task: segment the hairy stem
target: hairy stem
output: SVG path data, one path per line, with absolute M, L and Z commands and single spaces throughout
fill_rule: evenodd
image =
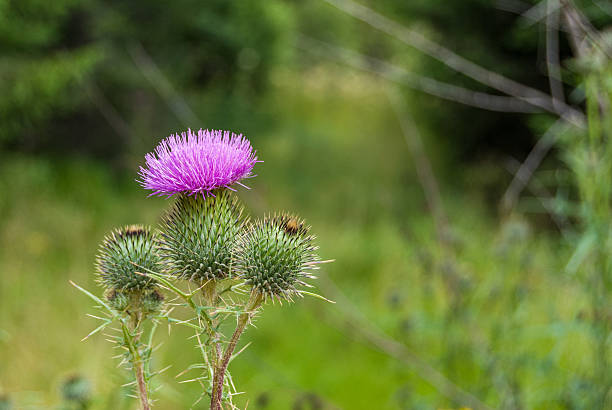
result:
M 140 402 L 141 400 L 142 410 L 150 410 L 150 406 L 149 402 L 148 397 L 147 387 L 144 375 L 144 366 L 142 360 L 140 360 L 136 363 L 134 363 L 134 367 L 136 379 L 138 387 Z
M 132 315 L 129 324 L 123 323 L 122 329 L 124 341 L 128 348 L 134 371 L 138 390 L 139 397 L 142 406 L 142 410 L 150 410 L 150 406 L 148 398 L 148 393 L 147 386 L 144 374 L 144 362 L 136 344 L 138 340 L 139 336 L 137 332 L 140 321 L 139 315 Z
M 213 383 L 213 389 L 211 397 L 211 410 L 221 410 L 222 406 L 223 388 L 226 371 L 238 341 L 243 332 L 256 311 L 263 301 L 263 296 L 260 292 L 253 291 L 246 307 L 245 312 L 240 315 L 234 332 L 226 349 L 220 361 L 215 368 Z
M 221 347 L 218 336 L 216 334 L 215 328 L 217 324 L 214 320 L 214 318 L 204 310 L 201 312 L 204 314 L 207 321 L 207 332 L 210 340 L 213 344 L 213 349 L 211 357 L 213 368 L 217 368 L 218 365 L 221 359 Z M 218 295 L 217 292 L 217 282 L 214 278 L 204 283 L 201 288 L 202 293 L 206 307 L 211 308 L 217 305 L 216 304 Z

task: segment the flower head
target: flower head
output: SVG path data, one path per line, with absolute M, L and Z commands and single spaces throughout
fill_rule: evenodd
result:
M 206 196 L 216 189 L 227 188 L 245 178 L 252 177 L 251 172 L 258 158 L 248 139 L 240 135 L 220 130 L 200 130 L 196 133 L 190 131 L 171 135 L 160 143 L 153 152 L 146 155 L 146 167 L 139 167 L 140 182 L 143 187 L 152 191 L 152 195 L 169 196 L 179 193 L 186 193 L 191 195 L 199 193 Z
M 315 269 L 319 259 L 315 252 L 317 248 L 313 243 L 314 237 L 309 234 L 309 227 L 300 219 L 290 214 L 277 214 L 258 221 L 240 238 L 234 259 L 234 266 L 237 273 L 256 291 L 270 298 L 285 299 L 291 300 L 293 295 L 301 295 L 301 291 L 296 288 L 300 285 L 310 287 L 303 279 L 315 277 L 309 271 Z

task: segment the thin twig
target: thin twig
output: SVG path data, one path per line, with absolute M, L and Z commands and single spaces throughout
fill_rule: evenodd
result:
M 513 209 L 517 201 L 520 194 L 528 183 L 531 177 L 540 164 L 557 140 L 560 134 L 567 129 L 567 124 L 560 118 L 542 135 L 536 144 L 518 170 L 503 196 L 501 202 L 502 210 L 507 213 Z
M 127 49 L 134 62 L 161 97 L 166 101 L 170 108 L 179 120 L 186 126 L 194 126 L 200 122 L 197 116 L 185 101 L 175 89 L 167 78 L 144 48 L 140 42 L 133 42 L 128 45 Z
M 415 164 L 417 175 L 424 193 L 427 204 L 434 221 L 440 244 L 444 246 L 448 244 L 450 236 L 448 226 L 448 219 L 444 210 L 439 188 L 434 172 L 428 157 L 425 151 L 420 133 L 408 111 L 406 105 L 397 91 L 391 89 L 387 89 L 387 94 L 401 127 L 405 140 Z
M 521 13 L 521 19 L 528 22 L 524 24 L 526 28 L 534 24 L 542 21 L 547 20 L 551 13 L 559 12 L 560 4 L 555 1 L 554 3 L 548 0 L 542 0 L 531 7 L 527 10 Z
M 568 228 L 569 222 L 566 216 L 562 213 L 558 212 L 552 204 L 554 199 L 544 186 L 536 180 L 532 180 L 529 184 L 525 184 L 526 188 L 533 193 L 537 199 L 548 213 L 559 230 L 566 239 L 568 238 Z M 518 175 L 518 170 L 522 164 L 514 158 L 510 157 L 504 164 L 507 171 L 513 175 Z
M 582 37 L 582 43 L 585 44 L 584 40 L 589 39 L 592 46 L 597 48 L 609 58 L 612 58 L 612 54 L 601 34 L 591 23 L 589 20 L 575 4 L 572 0 L 560 0 L 564 14 L 569 24 L 573 34 L 578 34 L 579 37 Z M 583 53 L 587 50 L 588 46 L 584 46 Z
M 583 128 L 585 127 L 584 114 L 578 110 L 562 102 L 553 103 L 554 98 L 543 92 L 508 78 L 496 72 L 491 71 L 461 56 L 449 49 L 429 39 L 417 30 L 409 29 L 369 8 L 350 0 L 323 0 L 346 13 L 395 38 L 437 60 L 449 67 L 483 84 L 537 106 L 549 112 L 557 114 L 569 122 Z
M 471 90 L 424 76 L 419 75 L 385 61 L 364 55 L 351 50 L 334 45 L 302 35 L 298 35 L 297 47 L 310 53 L 343 63 L 360 70 L 375 74 L 389 80 L 443 99 L 491 111 L 527 113 L 541 112 L 542 110 L 532 104 L 510 96 L 495 95 Z
M 574 55 L 579 58 L 584 56 L 588 51 L 588 47 L 585 42 L 586 35 L 580 26 L 579 19 L 574 9 L 570 6 L 568 2 L 562 2 L 562 7 L 563 15 L 568 31 L 568 35 Z
M 550 88 L 551 93 L 553 97 L 553 104 L 557 104 L 557 109 L 560 110 L 559 102 L 565 103 L 564 91 L 562 81 L 559 57 L 559 35 L 558 31 L 559 21 L 559 5 L 558 0 L 546 0 L 547 8 L 546 39 L 546 59 L 547 71 Z
M 121 116 L 117 110 L 108 100 L 94 82 L 87 82 L 83 87 L 86 93 L 107 122 L 116 133 L 118 135 L 128 140 L 132 139 L 133 135 L 128 124 Z

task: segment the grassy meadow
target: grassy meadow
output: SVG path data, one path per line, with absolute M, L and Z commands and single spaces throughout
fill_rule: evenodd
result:
M 209 128 L 232 128 L 248 135 L 263 162 L 256 166 L 257 177 L 247 182 L 252 189 L 238 191 L 253 216 L 262 216 L 265 209 L 292 209 L 307 219 L 317 237 L 321 258 L 336 260 L 323 266 L 316 284 L 320 293 L 338 303 L 334 304 L 307 298 L 293 304 L 267 305 L 240 343 L 253 342 L 230 368 L 238 389 L 245 392 L 236 402 L 251 409 L 457 409 L 470 406 L 432 381 L 432 371 L 442 373 L 454 386 L 477 397 L 492 408 L 557 409 L 590 409 L 588 400 L 597 363 L 593 360 L 593 336 L 587 322 L 590 312 L 587 290 L 566 268 L 574 249 L 554 228 L 543 222 L 537 201 L 523 201 L 516 212 L 500 220 L 494 204 L 476 181 L 499 171 L 493 164 L 468 172 L 455 170 L 438 143 L 444 136 L 429 135 L 426 128 L 421 131 L 441 185 L 442 199 L 449 223 L 449 237 L 441 244 L 408 148 L 382 82 L 364 75 L 324 65 L 299 73 L 285 70 L 274 75 L 273 89 L 256 109 L 255 120 L 241 123 L 239 116 L 216 122 L 213 109 L 202 125 Z M 136 409 L 136 401 L 125 396 L 129 375 L 111 358 L 114 353 L 102 333 L 80 342 L 96 325 L 91 301 L 68 284 L 70 279 L 99 295 L 101 290 L 94 280 L 94 261 L 99 242 L 112 227 L 134 223 L 154 225 L 171 200 L 152 198 L 134 181 L 145 152 L 174 129 L 162 130 L 151 142 L 129 152 L 120 164 L 90 157 L 2 153 L 0 166 L 0 389 L 18 409 L 63 408 L 59 386 L 71 375 L 80 374 L 91 383 L 91 409 Z M 169 333 L 164 324 L 155 337 L 160 346 L 152 363 L 156 369 L 172 366 L 154 381 L 163 388 L 153 394 L 156 410 L 190 408 L 202 392 L 198 384 L 180 382 L 197 376 L 191 373 L 176 377 L 199 356 L 188 330 L 174 326 Z M 409 106 L 418 106 L 418 99 L 410 99 Z M 206 399 L 193 407 L 206 408 Z

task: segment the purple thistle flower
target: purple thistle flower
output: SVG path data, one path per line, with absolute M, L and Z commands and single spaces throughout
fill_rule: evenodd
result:
M 189 130 L 180 134 L 172 134 L 161 142 L 154 151 L 145 155 L 146 167 L 140 167 L 138 182 L 145 188 L 153 191 L 150 195 L 169 196 L 183 192 L 191 195 L 200 193 L 204 196 L 211 194 L 213 190 L 220 188 L 228 188 L 235 183 L 242 185 L 239 180 L 254 176 L 251 172 L 256 162 L 260 162 L 248 139 L 240 135 L 220 130 L 204 130 L 200 129 L 197 134 Z

